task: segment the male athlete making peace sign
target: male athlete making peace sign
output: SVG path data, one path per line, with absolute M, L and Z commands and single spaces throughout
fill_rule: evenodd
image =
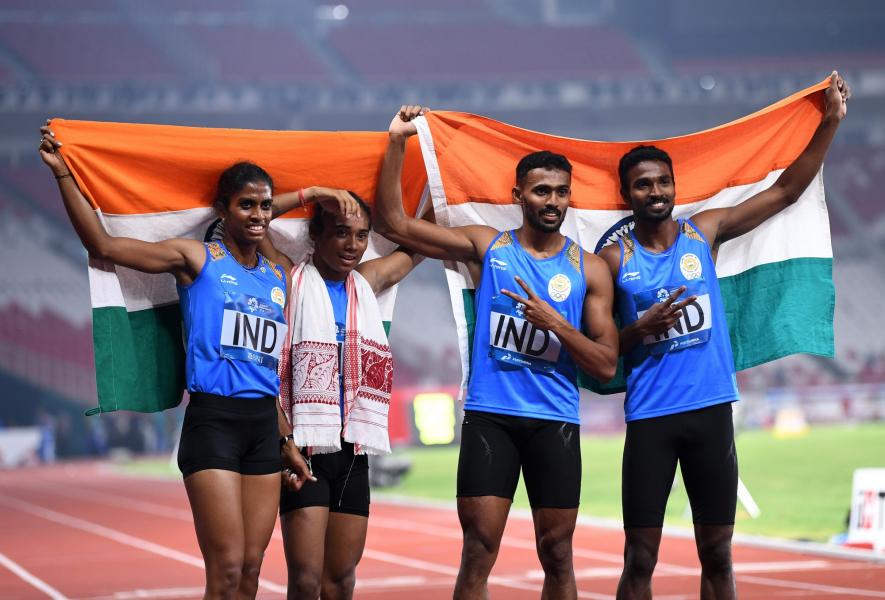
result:
M 622 156 L 619 167 L 621 194 L 634 212 L 635 229 L 600 252 L 614 281 L 618 311 L 621 317 L 620 348 L 624 355 L 627 390 L 625 405 L 627 428 L 622 471 L 622 504 L 626 538 L 625 564 L 618 591 L 619 600 L 651 598 L 651 578 L 656 564 L 666 504 L 678 460 L 692 509 L 696 542 L 701 565 L 701 598 L 730 599 L 736 596 L 731 554 L 738 477 L 731 406 L 738 398 L 731 345 L 715 268 L 716 255 L 721 244 L 746 233 L 797 201 L 820 169 L 827 150 L 844 115 L 850 91 L 835 71 L 826 94 L 826 108 L 821 122 L 805 149 L 771 186 L 734 207 L 704 210 L 687 219 L 670 218 L 675 202 L 675 178 L 669 155 L 654 146 L 638 146 Z
M 406 138 L 417 133 L 412 120 L 424 112 L 420 106 L 403 107 L 393 120 L 377 193 L 377 230 L 393 241 L 428 257 L 465 262 L 475 282 L 477 318 L 458 469 L 458 511 L 464 535 L 461 565 L 454 598 L 485 598 L 488 576 L 495 560 L 521 469 L 534 516 L 539 559 L 545 571 L 543 598 L 575 598 L 577 594 L 572 563 L 572 539 L 579 501 L 581 474 L 577 377 L 578 366 L 601 381 L 611 379 L 616 369 L 618 334 L 612 315 L 613 285 L 605 262 L 559 233 L 571 195 L 571 166 L 566 157 L 546 151 L 529 154 L 516 165 L 516 182 L 512 190 L 512 200 L 523 208 L 524 223 L 519 229 L 501 232 L 487 226 L 446 227 L 407 217 L 402 208 L 400 181 Z

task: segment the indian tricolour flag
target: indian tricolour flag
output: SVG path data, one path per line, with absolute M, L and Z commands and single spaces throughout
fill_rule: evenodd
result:
M 277 193 L 314 185 L 351 189 L 371 204 L 387 134 L 362 132 L 279 132 L 86 122 L 55 119 L 50 126 L 63 145 L 61 151 L 79 185 L 111 235 L 154 241 L 177 237 L 203 239 L 216 216 L 210 204 L 220 171 L 240 160 L 256 162 L 272 175 Z M 150 275 L 91 259 L 89 263 L 98 405 L 89 414 L 123 409 L 150 412 L 178 405 L 184 388 L 184 360 L 178 296 L 172 275 Z M 272 223 L 271 236 L 277 246 L 296 261 L 302 260 L 311 247 L 307 233 L 307 212 L 298 210 Z M 418 143 L 410 145 L 403 182 L 408 211 L 414 215 L 425 184 Z M 394 247 L 381 237 L 372 235 L 366 258 L 386 253 Z M 383 316 L 388 322 L 392 314 L 395 288 L 379 298 Z
M 596 252 L 632 227 L 632 214 L 620 197 L 617 167 L 620 157 L 637 144 L 653 144 L 667 151 L 673 159 L 677 194 L 674 216 L 689 216 L 701 210 L 735 205 L 772 185 L 780 173 L 800 154 L 820 122 L 827 80 L 748 116 L 704 132 L 660 140 L 609 143 L 565 138 L 530 131 L 472 114 L 433 111 L 417 122 L 437 223 L 452 226 L 485 224 L 501 230 L 518 227 L 522 221 L 521 209 L 512 204 L 511 195 L 517 161 L 526 154 L 543 149 L 564 154 L 573 165 L 572 202 L 561 230 L 589 251 Z M 736 364 L 738 370 L 800 352 L 833 357 L 834 286 L 832 280 L 832 252 L 822 176 L 820 172 L 797 202 L 750 233 L 720 246 L 717 265 Z M 466 381 L 474 320 L 472 280 L 461 264 L 446 264 Z M 620 389 L 617 380 L 610 390 Z

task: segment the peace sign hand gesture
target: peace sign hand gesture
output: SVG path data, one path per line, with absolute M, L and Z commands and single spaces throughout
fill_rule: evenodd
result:
M 664 301 L 653 304 L 636 323 L 643 335 L 659 335 L 664 333 L 675 326 L 682 314 L 683 308 L 696 300 L 698 296 L 691 296 L 681 302 L 675 302 L 686 289 L 686 286 L 681 286 Z
M 501 289 L 501 293 L 514 300 L 515 302 L 523 304 L 525 307 L 524 311 L 525 319 L 537 328 L 549 331 L 554 331 L 569 324 L 561 314 L 555 310 L 549 303 L 537 296 L 527 284 L 520 277 L 516 276 L 514 278 L 527 295 L 526 299 L 515 293 L 505 289 Z

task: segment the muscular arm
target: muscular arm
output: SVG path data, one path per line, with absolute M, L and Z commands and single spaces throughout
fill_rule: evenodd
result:
M 356 270 L 362 274 L 371 286 L 375 294 L 381 293 L 390 287 L 398 283 L 403 279 L 423 260 L 423 256 L 403 247 L 398 247 L 388 255 L 367 261 L 357 266 Z
M 616 373 L 618 352 L 618 333 L 612 314 L 614 295 L 612 281 L 605 263 L 599 257 L 585 252 L 584 267 L 587 292 L 584 301 L 582 320 L 586 336 L 569 324 L 562 332 L 554 330 L 581 369 L 598 380 L 604 382 L 611 380 Z
M 91 256 L 147 273 L 172 273 L 179 283 L 186 285 L 192 282 L 201 269 L 205 260 L 205 249 L 199 241 L 184 239 L 173 239 L 156 242 L 148 242 L 131 238 L 111 236 L 106 232 L 94 210 L 82 193 L 58 150 L 61 145 L 47 127 L 42 127 L 43 139 L 40 150 L 41 157 L 56 177 L 67 213 L 80 240 Z
M 420 107 L 404 107 L 391 124 L 389 141 L 385 154 L 379 179 L 375 209 L 375 230 L 392 241 L 431 258 L 468 262 L 481 262 L 486 249 L 497 232 L 489 226 L 445 227 L 406 215 L 402 205 L 401 177 L 407 137 L 416 133 L 414 124 L 409 121 L 420 114 Z
M 356 269 L 369 281 L 375 294 L 382 292 L 401 281 L 423 260 L 424 256 L 402 246 L 400 246 L 388 255 L 361 263 Z M 421 219 L 431 223 L 435 223 L 435 218 L 432 211 L 428 211 Z
M 826 91 L 826 109 L 822 120 L 805 149 L 784 171 L 772 186 L 734 207 L 703 211 L 694 216 L 693 220 L 703 232 L 714 251 L 724 242 L 742 235 L 752 230 L 768 219 L 796 202 L 821 168 L 824 158 L 839 125 L 846 112 L 846 103 L 851 91 L 835 72 Z
M 339 212 L 347 216 L 358 214 L 360 207 L 347 190 L 317 186 L 311 186 L 298 191 L 282 193 L 273 196 L 272 220 L 289 211 L 301 207 L 305 207 L 315 204 L 322 204 L 326 210 Z

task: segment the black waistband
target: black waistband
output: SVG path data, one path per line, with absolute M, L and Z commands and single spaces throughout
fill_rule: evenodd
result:
M 200 392 L 192 392 L 190 395 L 190 405 L 197 407 L 201 407 L 216 408 L 226 410 L 250 413 L 269 411 L 276 411 L 276 397 L 270 396 L 252 398 L 232 397 Z

